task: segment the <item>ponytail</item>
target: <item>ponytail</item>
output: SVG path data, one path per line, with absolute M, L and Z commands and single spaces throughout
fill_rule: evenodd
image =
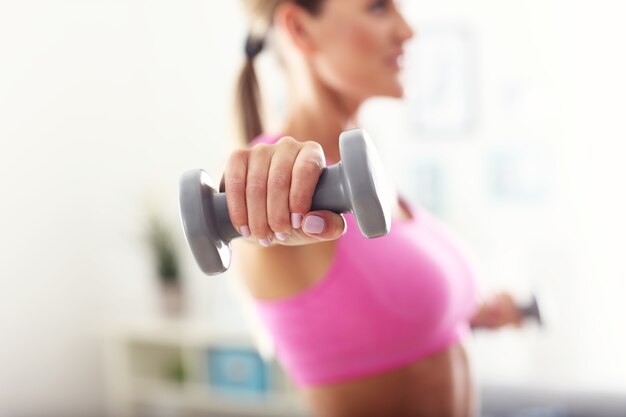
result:
M 247 145 L 257 136 L 263 132 L 263 127 L 259 110 L 261 103 L 260 91 L 252 59 L 247 59 L 239 76 L 237 84 L 236 101 L 236 123 L 241 129 L 240 134 L 243 140 L 243 144 Z
M 263 132 L 263 124 L 261 118 L 261 107 L 262 103 L 260 91 L 254 65 L 254 59 L 262 50 L 264 46 L 264 38 L 257 39 L 248 34 L 245 47 L 246 59 L 238 79 L 236 95 L 235 101 L 236 123 L 241 129 L 240 134 L 243 140 L 243 144 L 247 145 L 257 136 Z
M 252 21 L 260 21 L 261 25 L 252 27 L 255 31 L 248 35 L 245 46 L 246 60 L 237 80 L 235 98 L 235 122 L 241 139 L 240 144 L 246 146 L 257 136 L 263 132 L 261 95 L 254 67 L 254 58 L 264 49 L 265 38 L 271 25 L 272 18 L 277 5 L 286 0 L 245 0 L 244 5 L 249 13 Z M 314 15 L 320 12 L 324 0 L 292 0 L 298 5 Z M 264 33 L 260 37 L 258 33 Z

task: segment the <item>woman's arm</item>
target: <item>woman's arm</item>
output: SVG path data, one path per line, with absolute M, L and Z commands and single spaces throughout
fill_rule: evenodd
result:
M 316 284 L 327 272 L 334 257 L 335 241 L 320 242 L 315 244 L 295 246 L 277 245 L 265 248 L 249 243 L 241 238 L 233 242 L 233 250 L 238 254 L 234 260 L 248 290 L 254 299 L 273 300 L 292 296 Z

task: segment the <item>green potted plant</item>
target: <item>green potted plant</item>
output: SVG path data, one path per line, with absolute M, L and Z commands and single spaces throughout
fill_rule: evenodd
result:
M 161 294 L 162 307 L 165 313 L 171 316 L 180 316 L 184 311 L 184 297 L 179 258 L 176 242 L 170 229 L 162 219 L 157 214 L 153 214 L 148 217 L 148 229 L 147 238 L 153 258 L 155 271 L 159 284 L 159 291 Z

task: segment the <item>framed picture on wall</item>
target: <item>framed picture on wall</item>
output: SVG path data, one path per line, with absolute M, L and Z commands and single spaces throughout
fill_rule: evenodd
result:
M 464 25 L 442 24 L 421 24 L 418 39 L 410 44 L 406 56 L 408 60 L 405 69 L 406 96 L 410 125 L 419 132 L 439 134 L 454 133 L 465 133 L 471 131 L 475 123 L 477 103 L 474 48 L 475 40 L 471 30 Z
M 412 159 L 405 168 L 408 172 L 405 173 L 406 183 L 403 185 L 402 194 L 408 198 L 411 202 L 419 204 L 438 216 L 444 216 L 444 185 L 443 170 L 441 165 L 438 161 L 431 159 Z
M 543 202 L 550 197 L 554 176 L 552 155 L 548 150 L 538 146 L 529 144 L 511 145 L 493 150 L 488 157 L 488 179 L 490 186 L 492 198 L 497 201 L 523 203 L 538 203 Z

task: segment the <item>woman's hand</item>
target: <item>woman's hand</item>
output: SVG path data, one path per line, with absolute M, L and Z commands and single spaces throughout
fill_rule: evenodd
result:
M 475 313 L 470 322 L 472 328 L 480 328 L 497 329 L 508 325 L 512 325 L 520 328 L 523 322 L 523 317 L 518 307 L 513 298 L 509 293 L 501 292 L 482 303 Z
M 293 245 L 301 245 L 336 239 L 345 232 L 345 220 L 342 215 L 329 211 L 320 210 L 309 212 L 314 191 L 325 164 L 323 149 L 318 143 L 311 141 L 300 142 L 290 137 L 282 137 L 275 145 L 258 144 L 249 149 L 240 149 L 233 152 L 227 160 L 223 180 L 229 214 L 233 225 L 247 241 L 254 242 L 266 247 L 272 244 Z

